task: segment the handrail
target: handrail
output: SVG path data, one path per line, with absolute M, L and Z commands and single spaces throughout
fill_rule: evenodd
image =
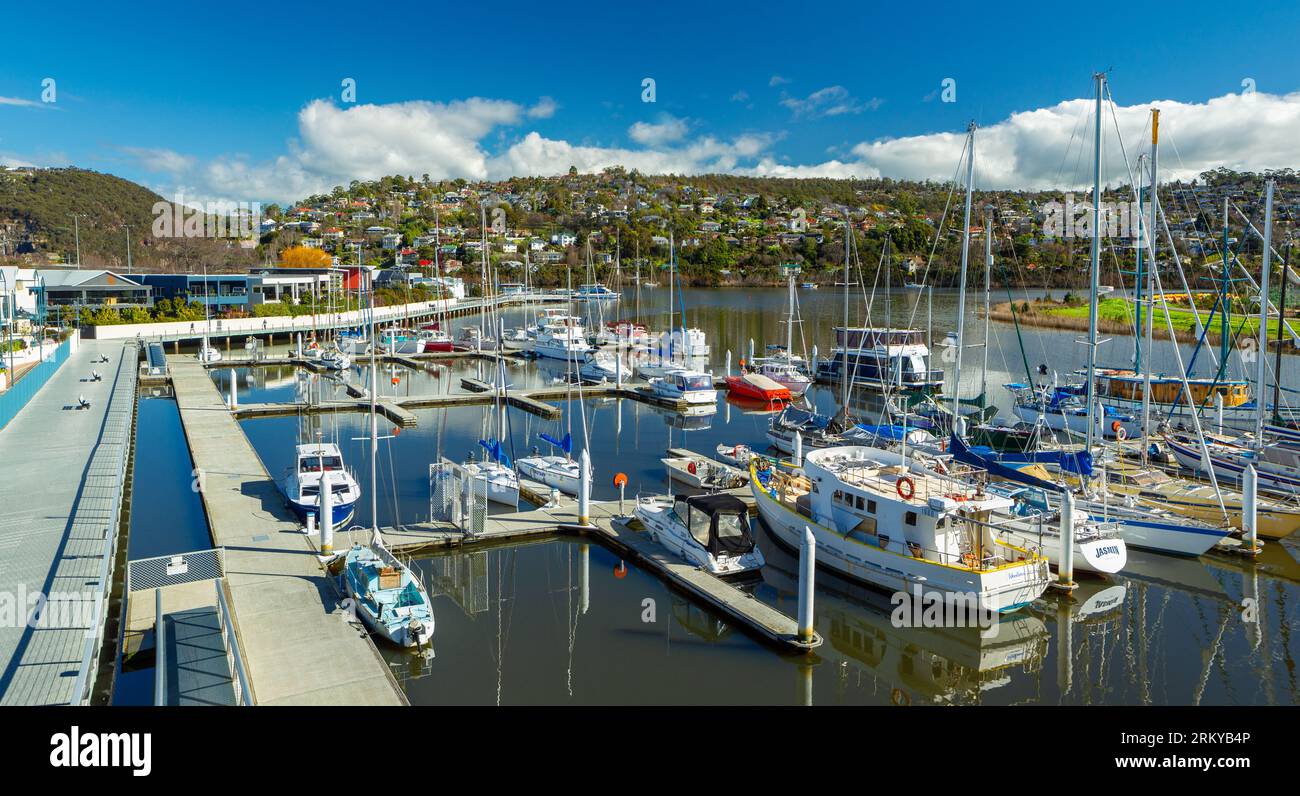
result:
M 161 588 L 156 588 L 155 593 L 155 665 L 154 688 L 154 705 L 158 707 L 167 705 L 166 688 L 167 669 L 166 658 L 166 635 L 163 610 L 163 596 Z
M 237 634 L 230 613 L 224 580 L 219 579 L 215 581 L 220 626 L 227 659 L 232 675 L 232 686 L 234 690 L 236 706 L 251 706 L 255 704 L 253 693 L 244 665 Z

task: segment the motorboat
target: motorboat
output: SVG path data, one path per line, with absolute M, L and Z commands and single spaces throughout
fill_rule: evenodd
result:
M 497 341 L 489 335 L 484 335 L 477 326 L 464 326 L 458 331 L 455 342 L 455 349 L 465 351 L 491 351 L 496 349 Z
M 725 377 L 728 390 L 741 396 L 769 403 L 778 402 L 785 402 L 791 400 L 791 392 L 787 387 L 760 373 L 752 372 L 744 372 L 743 374 Z
M 917 590 L 942 600 L 944 604 L 1000 613 L 1013 612 L 1040 597 L 1051 580 L 1047 557 L 1004 540 L 994 514 L 1013 508 L 1014 500 L 985 490 L 983 473 L 955 466 L 944 475 L 898 453 L 862 446 L 838 446 L 806 452 L 802 468 L 791 468 L 761 459 L 751 461 L 751 488 L 759 513 L 778 543 L 798 551 L 808 531 L 814 536 L 817 563 L 851 579 L 896 593 Z
M 656 397 L 666 400 L 696 406 L 716 406 L 717 392 L 712 374 L 690 370 L 679 370 L 660 378 L 650 379 L 650 385 Z
M 351 367 L 352 361 L 351 357 L 338 348 L 331 348 L 322 353 L 319 360 L 321 365 L 329 370 L 338 371 L 345 370 Z
M 791 396 L 796 398 L 803 395 L 811 385 L 811 379 L 807 376 L 793 363 L 774 359 L 770 359 L 760 362 L 752 371 L 785 387 Z
M 796 434 L 800 435 L 803 450 L 828 447 L 840 443 L 840 434 L 843 430 L 841 424 L 831 417 L 793 406 L 786 406 L 770 423 L 766 436 L 772 446 L 785 454 L 793 454 Z
M 594 383 L 609 382 L 616 381 L 620 375 L 620 366 L 614 355 L 603 351 L 598 351 L 594 353 L 588 353 L 587 357 L 579 368 L 579 375 L 583 381 Z
M 874 391 L 902 390 L 930 394 L 939 392 L 943 384 L 943 370 L 930 368 L 931 351 L 924 341 L 927 334 L 923 330 L 874 327 L 835 327 L 836 344 L 829 357 L 817 362 L 816 380 L 825 383 L 838 384 L 847 376 L 852 385 Z
M 390 327 L 381 331 L 379 335 L 379 344 L 390 354 L 414 354 L 423 352 L 423 343 L 418 333 L 414 330 Z
M 714 494 L 693 496 L 678 495 L 670 502 L 654 499 L 640 499 L 633 514 L 654 540 L 681 558 L 716 576 L 723 577 L 755 573 L 765 565 L 764 558 L 751 533 L 747 505 L 733 495 Z
M 455 350 L 455 344 L 451 336 L 436 323 L 422 326 L 417 333 L 421 343 L 421 353 L 447 353 Z
M 538 356 L 553 359 L 582 361 L 592 349 L 586 339 L 586 335 L 581 320 L 572 316 L 552 316 L 549 322 L 538 331 L 531 350 Z
M 621 297 L 619 293 L 608 288 L 602 284 L 594 283 L 581 285 L 573 295 L 573 300 L 581 302 L 596 301 L 618 301 Z
M 345 467 L 339 446 L 332 443 L 298 444 L 295 449 L 295 462 L 284 478 L 283 489 L 293 510 L 304 523 L 313 516 L 319 527 L 320 519 L 321 482 L 323 475 L 328 474 L 331 485 L 330 496 L 332 522 L 334 527 L 341 527 L 351 519 L 360 496 L 360 489 L 357 481 Z

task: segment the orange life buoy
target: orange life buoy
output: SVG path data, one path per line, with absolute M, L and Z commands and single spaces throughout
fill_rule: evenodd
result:
M 907 476 L 903 476 L 896 482 L 896 490 L 899 496 L 904 500 L 910 500 L 915 494 L 915 485 L 914 480 Z
M 1114 433 L 1118 434 L 1122 427 L 1122 423 L 1118 420 L 1114 420 L 1111 425 L 1111 429 Z

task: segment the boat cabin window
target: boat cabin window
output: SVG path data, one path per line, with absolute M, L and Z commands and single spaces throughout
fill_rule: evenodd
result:
M 868 513 L 875 514 L 877 510 L 877 506 L 876 501 L 872 499 L 868 499 L 867 502 L 867 509 L 866 509 Z
M 300 472 L 304 473 L 317 472 L 322 472 L 322 464 L 325 471 L 336 471 L 342 469 L 341 459 L 337 456 L 328 455 L 321 457 L 311 456 L 300 459 Z
M 684 390 L 697 390 L 712 389 L 713 385 L 710 377 L 705 374 L 688 376 L 679 376 L 679 382 Z
M 690 510 L 690 522 L 688 527 L 693 538 L 702 545 L 707 545 L 709 541 L 710 518 L 708 514 L 697 509 Z
M 719 514 L 717 517 L 717 531 L 719 539 L 738 538 L 743 537 L 745 530 L 743 525 L 742 517 L 737 514 Z
M 915 526 L 917 523 L 917 516 L 916 512 L 908 511 L 905 515 L 905 523 L 910 526 Z

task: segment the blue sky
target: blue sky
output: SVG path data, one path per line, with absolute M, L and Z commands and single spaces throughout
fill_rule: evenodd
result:
M 1300 27 L 1300 7 L 1268 7 L 1248 12 L 1241 5 L 1192 1 L 1167 12 L 1127 4 L 1123 18 L 1057 3 L 940 5 L 903 3 L 711 4 L 528 3 L 239 5 L 138 2 L 122 12 L 104 4 L 20 5 L 7 9 L 0 72 L 0 162 L 84 166 L 125 176 L 161 190 L 262 201 L 382 170 L 470 177 L 553 171 L 566 157 L 594 167 L 616 161 L 648 170 L 719 170 L 797 174 L 927 176 L 951 173 L 948 140 L 931 134 L 961 131 L 969 119 L 995 129 L 1015 114 L 1089 96 L 1091 72 L 1110 68 L 1115 102 L 1138 111 L 1157 99 L 1186 105 L 1187 169 L 1223 162 L 1247 166 L 1300 166 L 1291 149 L 1259 145 L 1245 155 L 1234 128 L 1219 130 L 1225 112 L 1249 133 L 1251 109 L 1205 104 L 1242 91 L 1247 77 L 1269 102 L 1264 133 L 1283 138 L 1296 104 L 1284 98 L 1300 89 L 1300 55 L 1288 40 Z M 1018 164 L 988 174 L 989 183 L 1050 180 L 1050 164 L 1024 162 L 1032 146 L 1022 140 L 1008 148 Z M 943 103 L 937 96 L 944 78 L 955 79 L 957 102 Z M 870 143 L 912 137 L 923 147 L 882 149 Z M 340 82 L 356 79 L 356 103 L 342 103 Z M 56 80 L 57 102 L 40 103 L 45 77 Z M 655 79 L 656 103 L 640 101 L 645 77 Z M 1219 140 L 1199 141 L 1210 127 Z

